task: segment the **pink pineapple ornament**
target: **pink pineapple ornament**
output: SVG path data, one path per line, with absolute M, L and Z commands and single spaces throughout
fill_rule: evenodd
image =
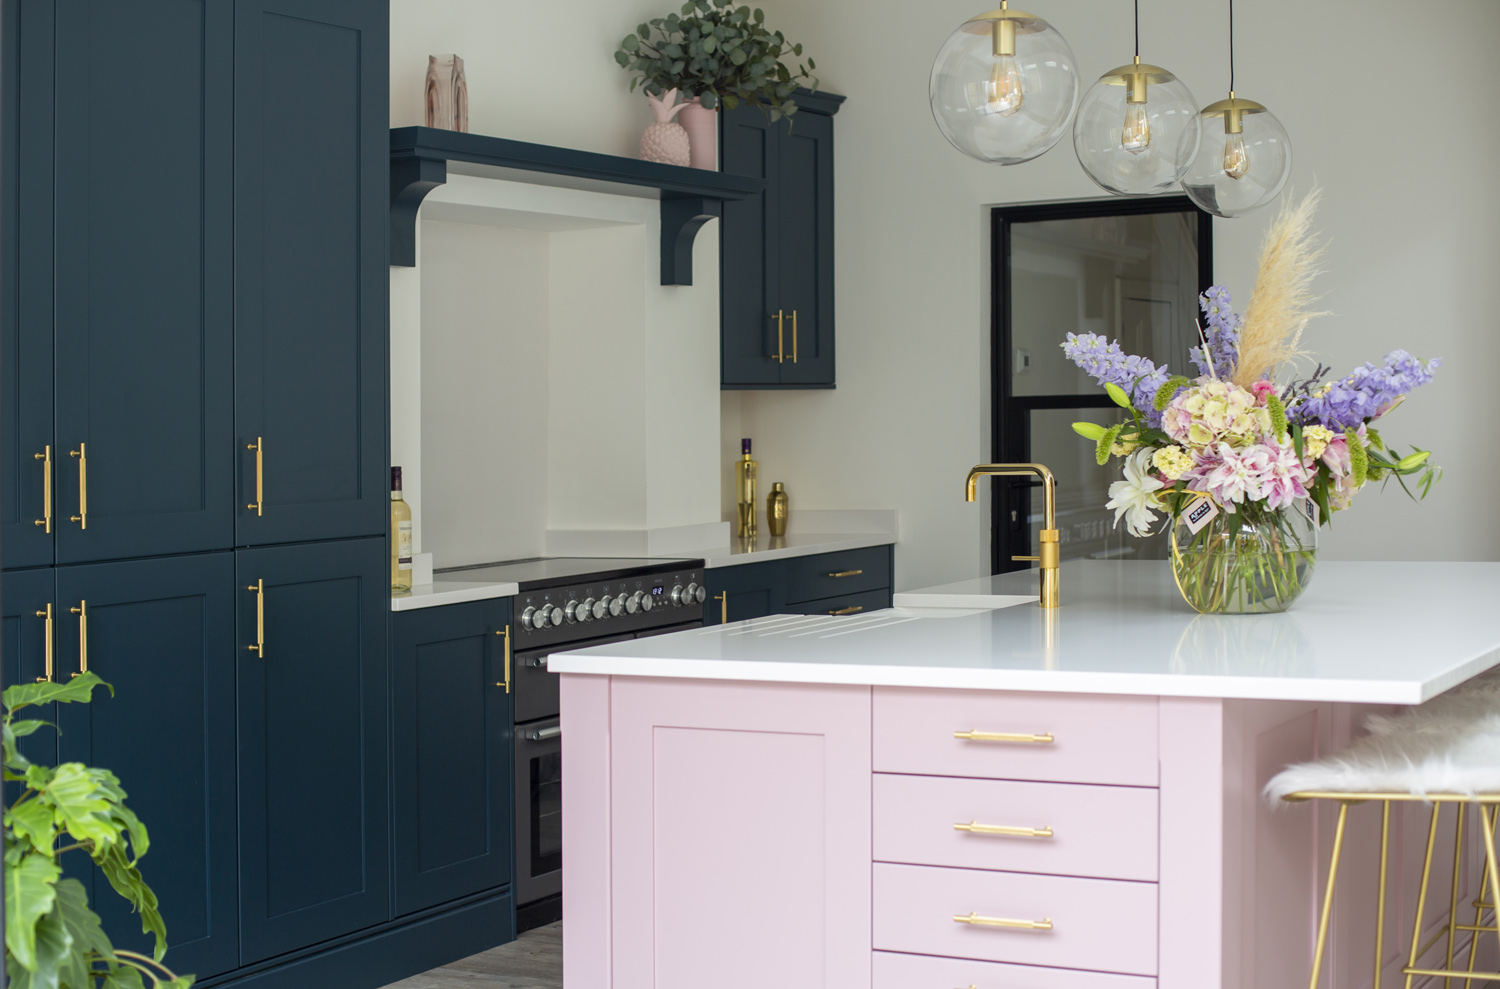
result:
M 685 128 L 672 118 L 688 104 L 677 102 L 678 90 L 674 88 L 663 93 L 661 98 L 647 95 L 655 120 L 643 133 L 639 148 L 639 159 L 687 167 L 691 161 L 689 138 Z

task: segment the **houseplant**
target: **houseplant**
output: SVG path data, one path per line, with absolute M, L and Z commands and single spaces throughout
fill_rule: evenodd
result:
M 1268 232 L 1259 260 L 1256 286 L 1243 318 L 1235 313 L 1223 286 L 1212 287 L 1199 298 L 1207 325 L 1190 355 L 1200 374 L 1191 380 L 1141 357 L 1124 355 L 1119 345 L 1097 334 L 1068 334 L 1064 353 L 1098 382 L 1130 417 L 1118 424 L 1074 423 L 1075 431 L 1095 443 L 1098 464 L 1124 457 L 1124 478 L 1110 486 L 1108 506 L 1134 536 L 1149 535 L 1161 511 L 1172 528 L 1172 570 L 1182 596 L 1199 612 L 1259 613 L 1285 610 L 1305 588 L 1316 560 L 1317 533 L 1370 482 L 1396 480 L 1406 491 L 1409 476 L 1423 498 L 1442 474 L 1423 449 L 1401 456 L 1385 443 L 1377 426 L 1413 389 L 1431 380 L 1439 360 L 1425 362 L 1399 349 L 1388 354 L 1382 367 L 1368 364 L 1333 382 L 1321 365 L 1306 379 L 1277 382 L 1300 356 L 1300 335 L 1312 317 L 1310 288 L 1321 252 L 1311 241 L 1310 222 L 1318 199 L 1316 192 L 1281 214 Z
M 125 805 L 125 793 L 113 772 L 73 762 L 52 767 L 35 764 L 18 753 L 17 740 L 48 725 L 41 720 L 15 720 L 21 710 L 56 703 L 88 703 L 96 686 L 112 689 L 91 672 L 62 683 L 44 682 L 13 685 L 4 690 L 0 730 L 5 780 L 23 783 L 23 793 L 4 812 L 6 974 L 12 988 L 46 987 L 65 989 L 143 989 L 148 979 L 153 989 L 188 989 L 194 977 L 175 975 L 161 963 L 167 947 L 165 927 L 154 895 L 141 876 L 137 863 L 150 847 L 147 829 Z M 140 914 L 143 932 L 154 934 L 155 949 L 151 957 L 113 947 L 89 906 L 85 889 L 76 878 L 63 878 L 59 857 L 69 851 L 86 852 L 114 888 Z
M 765 29 L 763 10 L 734 5 L 732 0 L 687 0 L 679 12 L 641 24 L 623 39 L 615 57 L 620 66 L 633 73 L 631 92 L 638 86 L 657 99 L 670 89 L 679 89 L 689 102 L 678 118 L 690 135 L 693 167 L 716 168 L 717 138 L 717 110 L 721 106 L 734 110 L 741 102 L 762 104 L 773 121 L 797 111 L 793 93 L 804 80 L 809 90 L 818 88 L 811 57 L 792 68 L 782 61 L 783 57 L 801 60 L 802 45 L 789 43 L 782 32 Z

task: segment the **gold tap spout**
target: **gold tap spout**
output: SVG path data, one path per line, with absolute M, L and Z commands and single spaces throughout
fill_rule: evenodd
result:
M 966 501 L 975 502 L 978 477 L 984 476 L 1038 476 L 1043 483 L 1044 497 L 1044 525 L 1039 537 L 1039 556 L 1012 556 L 1013 561 L 1039 563 L 1040 583 L 1040 607 L 1051 609 L 1059 607 L 1060 534 L 1056 526 L 1055 509 L 1055 495 L 1056 485 L 1053 473 L 1044 465 L 1032 463 L 984 464 L 975 466 L 968 474 L 966 485 Z

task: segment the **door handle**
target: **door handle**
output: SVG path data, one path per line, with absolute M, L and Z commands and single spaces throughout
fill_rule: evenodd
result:
M 246 505 L 247 509 L 254 510 L 258 518 L 263 515 L 263 438 L 258 436 L 254 444 L 247 444 L 247 450 L 255 451 L 255 502 Z
M 54 615 L 53 604 L 49 602 L 44 609 L 36 611 L 35 616 L 45 618 L 44 669 L 46 675 L 36 678 L 36 682 L 54 682 Z
M 256 585 L 249 585 L 246 589 L 256 594 L 256 643 L 247 646 L 248 651 L 256 652 L 258 658 L 264 658 L 264 579 L 258 579 Z
M 1055 741 L 1054 737 L 1050 732 L 1038 734 L 1026 733 L 991 732 L 978 730 L 954 731 L 953 738 L 960 739 L 987 742 L 1001 742 L 1050 744 Z
M 727 624 L 727 590 L 719 595 L 715 596 L 714 599 L 721 602 L 721 624 Z
M 43 461 L 44 510 L 42 519 L 35 520 L 35 525 L 44 527 L 44 533 L 52 534 L 52 483 L 53 465 L 50 445 L 46 445 L 43 452 L 34 454 L 34 458 Z
M 87 529 L 87 493 L 86 444 L 80 442 L 79 449 L 70 451 L 70 457 L 76 457 L 79 461 L 79 514 L 70 517 L 70 521 L 80 522 L 80 529 Z
M 954 830 L 964 831 L 972 834 L 1005 837 L 1022 837 L 1049 838 L 1055 836 L 1051 826 L 1036 828 L 1019 826 L 989 825 L 972 821 L 967 823 L 957 823 L 953 825 Z
M 861 575 L 865 572 L 861 569 L 852 569 L 843 571 L 827 573 L 826 577 L 837 579 L 844 578 Z
M 831 616 L 844 616 L 857 613 L 863 610 L 863 606 L 856 605 L 827 612 Z
M 776 316 L 778 327 L 778 351 L 776 359 L 779 363 L 784 362 L 784 318 L 783 311 L 779 310 Z
M 547 728 L 534 730 L 527 732 L 525 736 L 528 740 L 537 742 L 560 738 L 562 734 L 562 728 L 559 726 L 554 726 Z
M 798 359 L 798 330 L 797 311 L 793 309 L 792 316 L 792 338 L 793 347 L 792 360 L 795 365 Z
M 953 922 L 981 926 L 1025 930 L 1052 930 L 1054 926 L 1049 917 L 1038 921 L 990 917 L 978 915 L 972 912 L 968 915 L 953 915 Z
M 70 608 L 70 612 L 79 616 L 80 670 L 71 674 L 69 678 L 75 678 L 88 672 L 88 623 L 87 604 L 86 600 L 81 600 L 79 606 Z
M 503 666 L 504 680 L 495 686 L 502 686 L 507 694 L 511 693 L 512 670 L 511 636 L 510 625 L 506 625 L 503 630 L 494 632 L 498 636 L 503 636 L 503 647 L 504 651 Z

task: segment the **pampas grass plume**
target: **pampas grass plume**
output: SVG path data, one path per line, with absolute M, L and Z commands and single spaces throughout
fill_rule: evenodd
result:
M 1297 204 L 1286 203 L 1267 232 L 1260 251 L 1255 287 L 1245 312 L 1239 340 L 1239 355 L 1233 383 L 1247 388 L 1287 363 L 1306 355 L 1299 346 L 1302 334 L 1311 319 L 1324 313 L 1311 310 L 1315 298 L 1311 289 L 1322 255 L 1322 248 L 1314 242 L 1310 224 L 1322 194 L 1316 188 Z

